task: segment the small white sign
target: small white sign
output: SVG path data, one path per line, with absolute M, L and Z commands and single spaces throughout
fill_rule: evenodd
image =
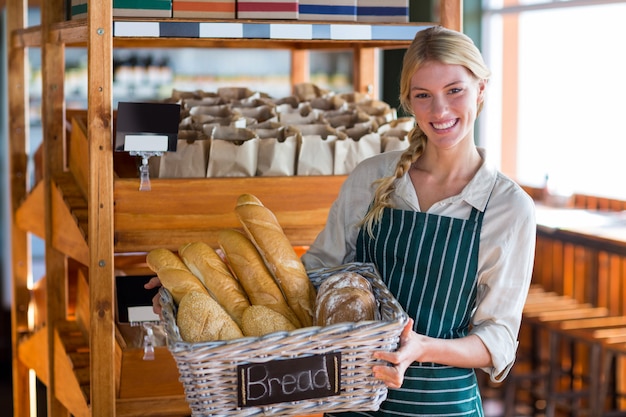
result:
M 134 151 L 139 152 L 143 151 L 154 152 L 166 152 L 168 149 L 168 136 L 164 135 L 125 135 L 124 151 Z
M 158 315 L 154 313 L 152 306 L 139 306 L 135 307 L 128 307 L 128 320 L 130 323 L 159 321 L 160 319 Z

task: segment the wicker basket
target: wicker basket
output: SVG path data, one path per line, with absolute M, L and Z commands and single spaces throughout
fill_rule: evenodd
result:
M 261 337 L 250 337 L 227 341 L 188 343 L 183 341 L 175 322 L 175 308 L 171 296 L 167 290 L 161 289 L 162 316 L 168 340 L 168 347 L 177 364 L 188 402 L 193 416 L 217 416 L 302 415 L 328 412 L 377 410 L 387 395 L 387 387 L 373 376 L 371 369 L 374 364 L 383 363 L 371 357 L 373 352 L 379 350 L 392 351 L 396 349 L 401 332 L 408 319 L 405 312 L 380 279 L 378 272 L 372 264 L 351 263 L 336 268 L 315 270 L 309 273 L 310 279 L 317 288 L 325 278 L 335 273 L 345 271 L 358 272 L 371 282 L 379 305 L 381 320 L 339 324 L 323 327 L 308 327 L 289 332 L 277 332 Z M 269 405 L 244 407 L 238 407 L 238 365 L 289 359 L 332 353 L 339 352 L 341 357 L 339 394 L 321 398 L 282 402 Z

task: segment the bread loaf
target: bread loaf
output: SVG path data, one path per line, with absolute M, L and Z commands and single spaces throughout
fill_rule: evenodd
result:
M 365 277 L 355 272 L 348 271 L 336 273 L 325 279 L 317 289 L 318 297 L 331 290 L 346 287 L 361 288 L 368 291 L 373 291 L 370 282 Z
M 228 267 L 212 247 L 203 242 L 194 242 L 183 245 L 179 248 L 179 254 L 185 264 L 194 275 L 199 278 L 209 292 L 234 320 L 241 327 L 241 320 L 244 310 L 251 305 L 244 289 L 231 273 Z
M 243 194 L 238 199 L 235 212 L 246 233 L 262 257 L 269 270 L 277 281 L 285 296 L 287 303 L 295 313 L 303 327 L 312 326 L 313 320 L 316 291 L 309 279 L 304 266 L 295 251 L 273 213 L 260 202 L 255 196 L 248 194 Z
M 181 338 L 187 342 L 193 343 L 222 340 L 229 340 L 243 337 L 243 333 L 240 328 L 226 311 L 208 293 L 204 292 L 190 291 L 181 300 L 179 304 L 176 320 L 180 332 Z
M 224 229 L 219 232 L 217 237 L 218 243 L 228 262 L 231 269 L 248 296 L 251 305 L 260 305 L 265 306 L 284 316 L 297 328 L 301 327 L 301 323 L 287 303 L 281 290 L 274 278 L 268 270 L 261 256 L 256 248 L 246 235 L 234 229 Z
M 315 324 L 319 326 L 326 326 L 338 323 L 349 322 L 357 322 L 367 320 L 374 320 L 376 316 L 376 302 L 372 292 L 362 288 L 346 287 L 342 287 L 327 292 L 318 297 L 318 302 L 316 308 Z
M 324 326 L 344 322 L 356 322 L 366 320 L 375 320 L 377 317 L 377 304 L 372 289 L 371 283 L 364 277 L 356 272 L 347 271 L 337 273 L 332 275 L 327 278 L 319 285 L 317 294 L 315 314 L 315 325 Z
M 176 254 L 169 250 L 164 248 L 158 248 L 149 252 L 146 257 L 146 261 L 150 269 L 157 274 L 162 284 L 171 294 L 176 304 L 180 303 L 182 297 L 190 291 L 203 292 L 208 294 L 207 290 L 197 277 L 189 270 L 181 259 Z
M 251 337 L 259 337 L 277 331 L 291 331 L 297 328 L 285 317 L 273 310 L 263 305 L 252 305 L 245 310 L 242 319 L 243 323 L 242 325 L 243 335 Z

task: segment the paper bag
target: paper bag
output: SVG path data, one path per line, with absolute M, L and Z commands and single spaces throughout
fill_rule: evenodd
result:
M 206 173 L 206 177 L 248 177 L 255 176 L 257 168 L 258 139 L 252 130 L 244 128 L 238 128 L 227 126 L 219 126 L 213 128 L 210 147 L 208 165 Z
M 259 143 L 257 165 L 257 176 L 291 176 L 295 175 L 296 165 L 296 157 L 301 135 L 296 129 L 287 127 L 280 127 L 276 129 L 263 129 L 255 130 L 259 139 Z
M 409 147 L 408 138 L 408 133 L 406 130 L 395 128 L 384 130 L 384 132 L 381 135 L 381 148 L 382 152 L 387 152 L 395 150 L 404 150 Z
M 276 108 L 281 111 L 278 114 L 278 121 L 283 124 L 288 125 L 294 125 L 315 124 L 322 123 L 323 121 L 320 116 L 322 112 L 312 108 L 309 103 L 300 103 L 297 109 L 286 108 L 284 107 Z
M 178 134 L 177 147 L 175 152 L 165 152 L 159 159 L 159 163 L 158 178 L 201 178 L 205 177 L 210 141 L 202 132 L 181 130 Z
M 334 167 L 334 175 L 347 175 L 362 161 L 381 152 L 381 136 L 366 126 L 358 126 L 345 131 L 347 137 L 342 140 L 337 140 L 335 144 Z
M 294 126 L 302 134 L 297 160 L 296 174 L 300 176 L 315 175 L 332 175 L 334 170 L 334 146 L 339 137 L 345 138 L 345 135 L 338 132 L 330 126 L 326 124 L 311 124 L 309 125 L 298 125 Z

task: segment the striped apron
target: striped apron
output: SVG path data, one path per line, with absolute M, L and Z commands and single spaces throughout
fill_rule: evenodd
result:
M 473 208 L 469 219 L 465 220 L 419 212 L 386 208 L 380 221 L 374 229 L 374 239 L 361 229 L 358 237 L 356 262 L 374 262 L 390 291 L 394 294 L 409 316 L 415 319 L 413 331 L 436 338 L 451 339 L 466 336 L 469 330 L 471 314 L 475 306 L 478 252 L 483 212 Z M 398 389 L 390 389 L 387 400 L 382 403 L 379 411 L 361 415 L 387 416 L 483 416 L 482 403 L 474 370 L 441 365 L 436 363 L 414 362 L 406 371 L 403 386 Z

